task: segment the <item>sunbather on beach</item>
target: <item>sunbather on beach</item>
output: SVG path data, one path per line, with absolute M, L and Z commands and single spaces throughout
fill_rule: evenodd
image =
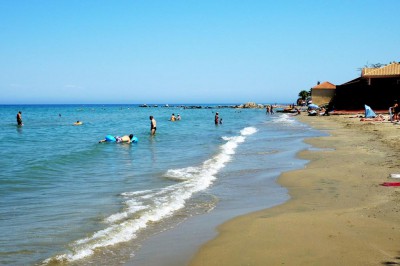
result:
M 383 115 L 378 115 L 377 117 L 373 118 L 361 118 L 360 121 L 385 121 L 385 117 L 384 119 Z

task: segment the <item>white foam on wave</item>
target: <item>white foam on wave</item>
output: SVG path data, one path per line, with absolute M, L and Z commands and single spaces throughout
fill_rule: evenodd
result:
M 192 178 L 200 172 L 202 170 L 198 167 L 188 167 L 186 168 L 176 169 L 172 169 L 168 170 L 164 177 L 166 177 L 173 180 L 182 181 L 187 180 Z
M 253 127 L 247 127 L 241 130 L 241 135 L 245 136 L 250 135 L 251 135 L 257 132 L 257 129 Z
M 291 115 L 287 114 L 282 114 L 278 116 L 274 116 L 272 120 L 273 124 L 274 123 L 289 124 L 290 125 L 296 122 L 296 121 Z
M 108 224 L 106 228 L 98 231 L 86 238 L 75 241 L 71 246 L 71 252 L 53 257 L 44 261 L 45 264 L 57 261 L 76 261 L 92 255 L 96 249 L 113 245 L 120 243 L 129 241 L 135 238 L 138 231 L 147 227 L 150 222 L 156 222 L 172 215 L 178 210 L 183 208 L 187 200 L 195 193 L 203 190 L 209 187 L 216 178 L 216 174 L 229 162 L 237 147 L 241 143 L 245 141 L 246 137 L 257 132 L 257 129 L 253 127 L 247 127 L 240 131 L 240 135 L 231 137 L 222 137 L 226 142 L 220 148 L 219 152 L 211 158 L 205 161 L 199 166 L 191 166 L 179 169 L 169 169 L 164 176 L 181 182 L 175 184 L 158 190 L 147 190 L 132 192 L 127 192 L 120 194 L 124 199 L 125 208 L 121 211 L 106 218 L 104 222 Z
M 124 203 L 128 206 L 126 210 L 127 211 L 120 212 L 112 215 L 106 218 L 105 221 L 107 223 L 114 223 L 116 222 L 127 218 L 133 214 L 137 213 L 140 211 L 148 209 L 148 206 L 142 205 L 143 203 L 138 201 L 134 199 L 130 199 L 132 200 L 128 200 Z
M 127 197 L 131 196 L 138 195 L 146 194 L 152 191 L 150 190 L 142 190 L 142 191 L 126 192 L 120 194 L 123 196 L 129 196 Z

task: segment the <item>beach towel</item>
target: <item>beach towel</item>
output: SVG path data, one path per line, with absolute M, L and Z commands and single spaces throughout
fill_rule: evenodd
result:
M 396 173 L 393 173 L 389 175 L 389 178 L 400 178 L 400 174 Z
M 397 186 L 395 187 L 400 186 L 400 182 L 385 182 L 380 185 L 385 186 Z
M 365 118 L 375 118 L 376 116 L 375 112 L 367 105 L 365 105 Z

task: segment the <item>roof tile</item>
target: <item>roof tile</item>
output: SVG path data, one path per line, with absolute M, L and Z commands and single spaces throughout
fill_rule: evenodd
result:
M 373 77 L 379 77 L 396 76 L 400 76 L 400 63 L 398 63 L 394 62 L 384 67 L 378 68 L 364 68 L 362 72 L 362 77 L 368 78 Z
M 326 81 L 327 82 L 324 82 L 320 84 L 313 87 L 312 89 L 336 89 L 336 85 L 335 85 L 331 83 Z

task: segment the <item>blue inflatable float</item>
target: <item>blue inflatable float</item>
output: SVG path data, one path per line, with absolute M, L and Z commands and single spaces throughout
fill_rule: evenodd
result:
M 115 142 L 116 141 L 115 137 L 111 135 L 107 135 L 105 138 L 106 141 L 109 142 Z
M 117 140 L 114 136 L 110 135 L 106 135 L 108 136 L 105 136 L 105 141 L 108 142 L 116 142 Z M 138 138 L 135 136 L 133 136 L 131 140 L 131 143 L 138 143 Z

